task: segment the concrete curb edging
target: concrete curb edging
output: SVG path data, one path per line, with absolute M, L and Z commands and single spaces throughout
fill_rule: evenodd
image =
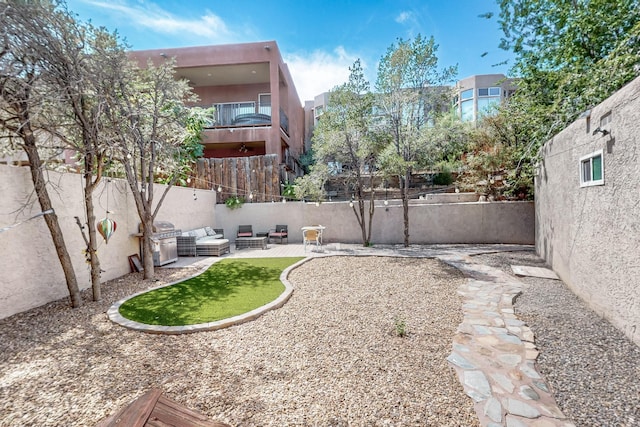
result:
M 191 325 L 177 326 L 167 326 L 146 324 L 130 320 L 125 318 L 119 313 L 119 309 L 122 304 L 133 297 L 158 289 L 173 285 L 184 281 L 202 274 L 207 267 L 199 271 L 191 277 L 131 295 L 116 302 L 108 309 L 107 314 L 111 321 L 124 327 L 131 329 L 149 333 L 162 334 L 174 334 L 174 335 L 204 331 L 211 331 L 226 328 L 244 323 L 255 319 L 267 312 L 281 307 L 291 298 L 293 291 L 293 287 L 287 278 L 291 271 L 311 259 L 307 257 L 286 268 L 280 275 L 280 279 L 286 289 L 273 301 L 246 313 L 232 317 L 212 322 Z

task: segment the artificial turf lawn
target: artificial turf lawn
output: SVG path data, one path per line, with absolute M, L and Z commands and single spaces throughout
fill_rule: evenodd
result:
M 281 258 L 225 259 L 214 264 L 199 276 L 165 287 L 153 290 L 129 299 L 120 306 L 119 312 L 125 318 L 145 324 L 172 326 L 180 326 L 211 322 L 243 314 L 274 300 L 286 289 L 279 278 L 283 270 L 303 258 Z

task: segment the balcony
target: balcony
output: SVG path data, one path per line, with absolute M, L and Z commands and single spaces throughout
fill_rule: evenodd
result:
M 260 105 L 256 108 L 256 102 L 239 102 L 237 103 L 230 103 L 214 104 L 215 111 L 214 122 L 210 127 L 215 128 L 222 128 L 239 126 L 269 126 L 273 123 L 271 114 L 272 110 L 270 105 Z M 284 110 L 280 107 L 280 126 L 286 135 L 289 135 L 289 120 Z
M 215 121 L 212 127 L 250 126 L 267 126 L 271 125 L 271 106 L 260 106 L 256 112 L 256 102 L 245 102 L 243 103 L 234 103 L 214 104 L 215 112 Z
M 280 126 L 287 136 L 289 136 L 289 124 L 288 117 L 282 108 L 279 109 L 280 115 Z

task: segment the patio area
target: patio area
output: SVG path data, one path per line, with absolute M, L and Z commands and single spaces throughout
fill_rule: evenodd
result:
M 613 329 L 568 294 L 564 296 L 562 308 L 547 299 L 557 300 L 563 284 L 549 279 L 515 278 L 506 268 L 512 264 L 541 266 L 530 247 L 503 245 L 450 245 L 364 248 L 359 245 L 326 245 L 321 252 L 307 252 L 313 259 L 292 272 L 289 278 L 295 289 L 292 299 L 282 308 L 263 315 L 255 321 L 223 330 L 176 336 L 151 335 L 121 328 L 108 320 L 105 313 L 110 303 L 142 289 L 181 279 L 221 258 L 215 257 L 181 258 L 179 263 L 158 269 L 158 282 L 143 283 L 138 272 L 105 284 L 103 302 L 86 302 L 84 307 L 72 311 L 63 300 L 1 320 L 0 409 L 2 426 L 92 425 L 154 386 L 162 387 L 169 397 L 205 414 L 210 419 L 240 426 L 269 425 L 489 425 L 486 418 L 480 423 L 471 394 L 484 391 L 482 380 L 466 381 L 460 358 L 451 359 L 454 351 L 468 362 L 475 363 L 453 339 L 465 321 L 479 318 L 464 311 L 475 308 L 457 294 L 465 286 L 473 285 L 456 268 L 429 257 L 439 257 L 450 264 L 479 265 L 484 282 L 494 273 L 506 281 L 521 281 L 524 305 L 515 309 L 527 314 L 527 323 L 544 346 L 539 357 L 540 373 L 546 378 L 562 412 L 578 425 L 632 425 L 637 421 L 638 373 L 640 353 Z M 505 412 L 499 425 L 506 423 L 507 410 L 521 411 L 520 415 L 511 414 L 511 425 L 554 425 L 512 403 L 523 396 L 496 399 Z M 269 245 L 268 249 L 243 249 L 221 257 L 290 256 L 304 255 L 303 245 Z M 394 335 L 394 321 L 399 317 L 406 322 L 408 334 L 404 339 Z M 593 383 L 592 371 L 603 364 L 608 383 Z M 602 345 L 562 346 L 576 335 L 586 345 L 592 336 Z M 568 353 L 579 365 L 565 366 L 557 351 Z M 491 373 L 487 373 L 492 393 L 498 391 Z M 461 383 L 452 367 L 462 368 Z M 523 391 L 514 381 L 514 394 Z M 544 318 L 564 320 L 544 323 Z M 482 367 L 466 368 L 471 371 L 482 371 Z M 568 327 L 569 322 L 585 323 Z M 506 364 L 517 363 L 508 357 Z M 493 396 L 481 401 L 486 405 Z

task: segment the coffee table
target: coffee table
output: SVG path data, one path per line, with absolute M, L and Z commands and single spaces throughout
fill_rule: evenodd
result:
M 263 250 L 267 250 L 267 237 L 263 236 L 259 237 L 240 237 L 236 238 L 235 245 L 236 249 L 255 248 L 262 248 Z

